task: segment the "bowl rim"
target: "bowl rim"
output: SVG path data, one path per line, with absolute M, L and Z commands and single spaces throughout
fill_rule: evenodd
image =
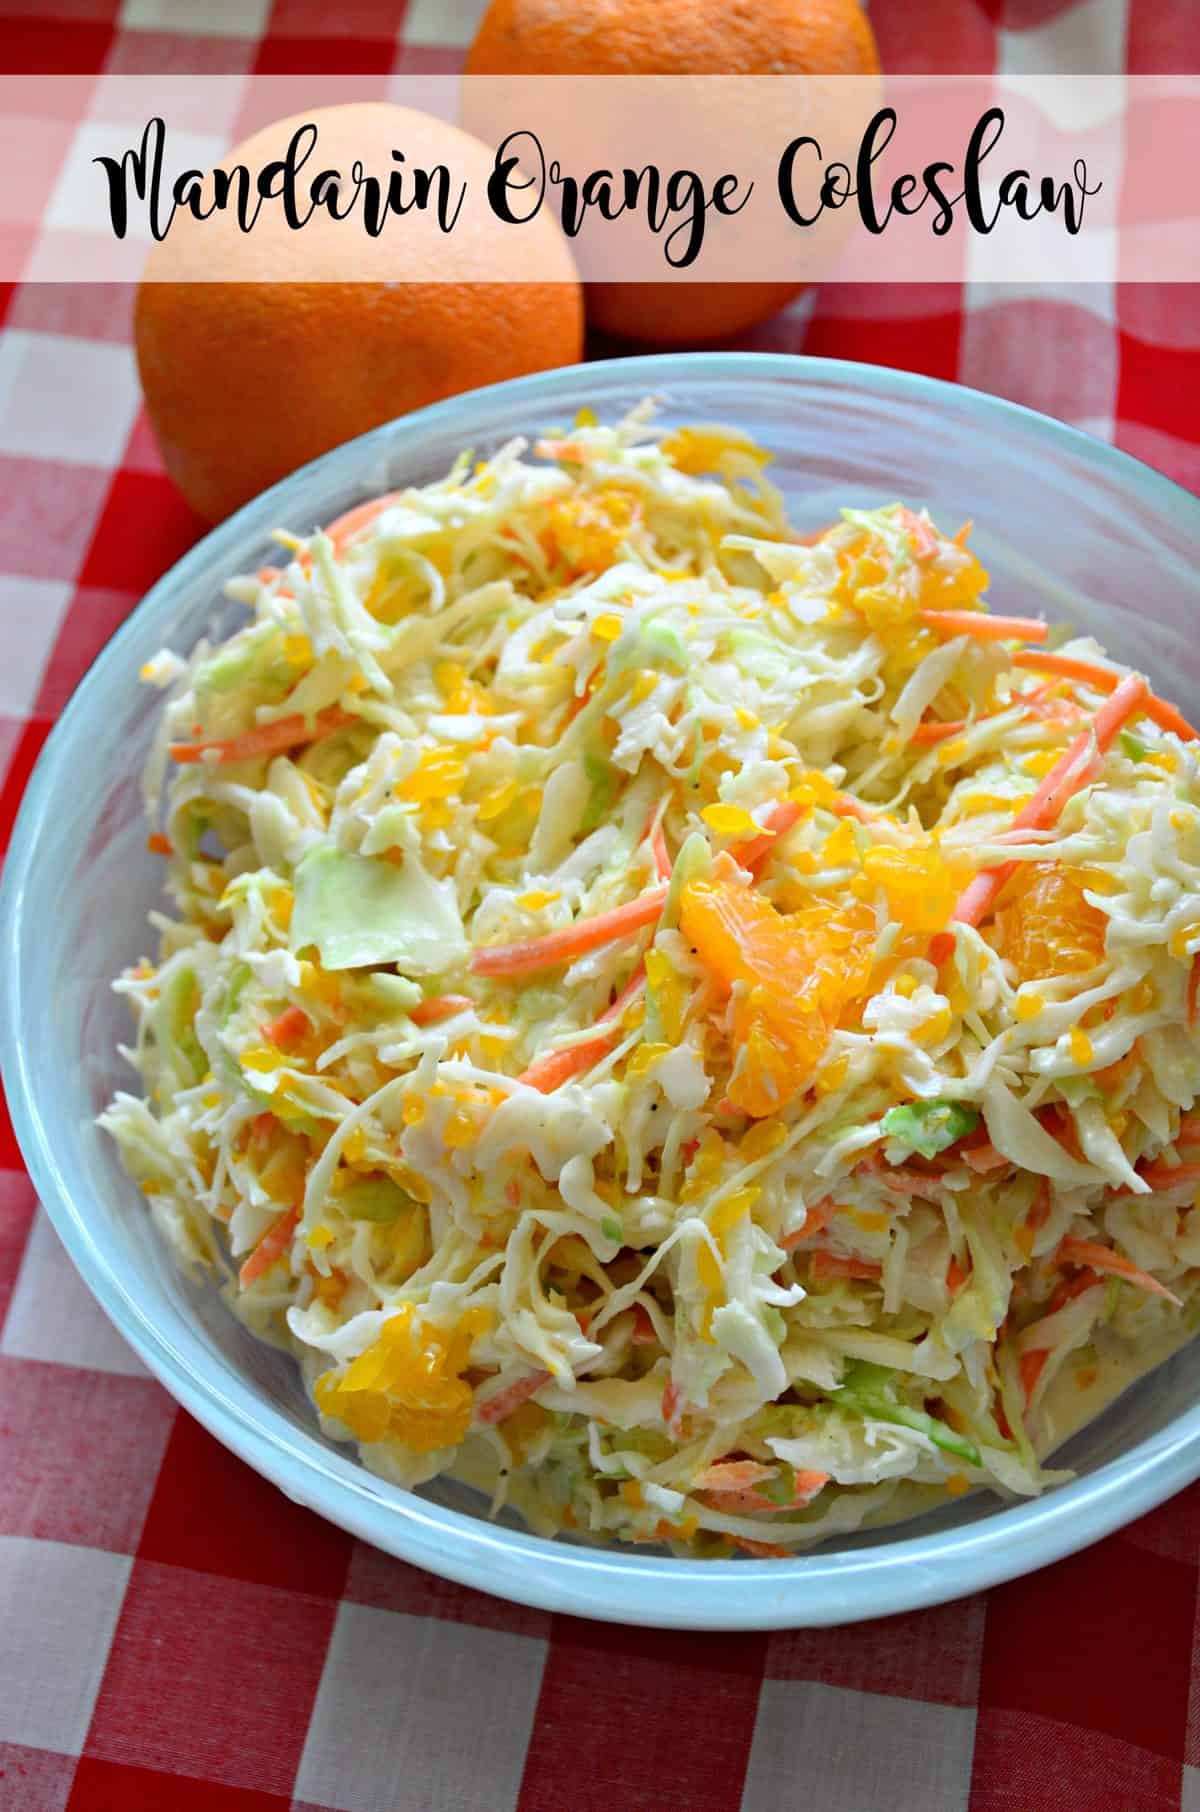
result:
M 52 728 L 24 790 L 0 886 L 0 1000 L 0 1063 L 17 1140 L 34 1186 L 79 1273 L 109 1318 L 168 1392 L 218 1439 L 292 1498 L 375 1546 L 459 1583 L 542 1609 L 652 1627 L 755 1630 L 836 1624 L 921 1608 L 966 1595 L 1064 1557 L 1132 1520 L 1200 1476 L 1200 1403 L 1091 1474 L 960 1527 L 890 1540 L 886 1547 L 803 1554 L 784 1560 L 693 1561 L 607 1548 L 575 1547 L 493 1525 L 379 1482 L 367 1469 L 263 1401 L 232 1365 L 221 1378 L 190 1326 L 177 1344 L 151 1320 L 100 1245 L 61 1167 L 24 1055 L 20 1030 L 27 1007 L 20 961 L 24 896 L 36 860 L 38 824 L 66 780 L 75 724 L 111 680 L 120 684 L 126 642 L 182 580 L 223 574 L 222 560 L 254 517 L 286 519 L 287 497 L 325 464 L 384 451 L 400 423 L 414 437 L 459 423 L 467 445 L 472 417 L 500 397 L 523 400 L 532 414 L 564 394 L 611 380 L 652 393 L 677 382 L 754 376 L 791 384 L 826 377 L 893 399 L 930 400 L 1012 423 L 1050 448 L 1061 445 L 1088 466 L 1119 474 L 1127 490 L 1148 504 L 1192 516 L 1200 543 L 1200 499 L 1141 461 L 1079 430 L 1012 401 L 917 372 L 796 354 L 727 351 L 646 355 L 557 368 L 464 393 L 399 418 L 327 452 L 259 495 L 207 534 L 156 582 L 99 652 Z

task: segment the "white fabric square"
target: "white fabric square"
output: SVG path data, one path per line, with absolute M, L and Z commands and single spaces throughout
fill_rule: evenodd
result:
M 131 1566 L 131 1559 L 100 1550 L 20 1537 L 0 1537 L 0 1739 L 78 1755 L 87 1732 Z
M 453 1807 L 456 1812 L 505 1812 L 516 1805 L 542 1676 L 546 1644 L 540 1640 L 432 1618 L 422 1619 L 342 1602 L 330 1644 L 294 1791 L 296 1799 L 350 1812 L 428 1812 L 431 1807 Z
M 185 6 L 178 0 L 123 0 L 120 15 L 120 26 L 125 29 L 176 31 L 189 35 L 213 35 L 254 38 L 262 37 L 271 8 L 271 0 L 188 0 Z
M 1075 74 L 1122 76 L 1126 66 L 1128 0 L 1075 0 L 1038 28 L 1000 31 L 997 35 L 997 76 L 1028 75 L 1047 77 L 1047 89 L 1056 80 Z M 1100 107 L 1100 117 L 1106 117 L 1112 97 L 1105 97 L 1097 83 L 1089 104 Z M 1077 104 L 1085 91 L 1080 87 L 1068 92 L 1071 104 Z
M 806 1683 L 768 1680 L 763 1683 L 740 1812 L 771 1812 L 805 1803 L 807 1797 L 824 1812 L 929 1812 L 930 1807 L 961 1807 L 968 1803 L 974 1743 L 975 1710 Z
M 0 453 L 16 457 L 79 463 L 113 469 L 118 466 L 138 408 L 138 386 L 132 351 L 125 346 L 17 330 L 0 337 Z
M 143 1377 L 150 1375 L 87 1290 L 63 1248 L 44 1210 L 38 1210 L 32 1225 L 0 1341 L 0 1351 L 10 1357 L 70 1365 L 93 1371 Z
M 466 48 L 474 40 L 483 8 L 480 0 L 411 0 L 402 29 L 406 47 L 453 47 Z
M 62 582 L 13 575 L 0 578 L 0 613 L 4 626 L 4 655 L 0 667 L 0 716 L 24 717 L 32 714 L 45 664 L 52 651 L 60 622 L 70 600 L 72 587 Z
M 110 182 L 106 168 L 94 160 L 103 156 L 119 161 L 128 150 L 140 151 L 146 120 L 120 120 L 111 118 L 86 120 L 80 126 L 65 157 L 46 210 L 44 223 L 47 229 L 89 233 L 108 232 Z M 163 221 L 170 212 L 172 183 L 186 170 L 209 171 L 229 149 L 227 139 L 216 133 L 192 133 L 168 128 L 164 140 L 160 205 Z M 147 218 L 147 205 L 139 199 L 130 177 L 125 184 L 128 209 L 126 240 L 151 246 L 152 238 Z

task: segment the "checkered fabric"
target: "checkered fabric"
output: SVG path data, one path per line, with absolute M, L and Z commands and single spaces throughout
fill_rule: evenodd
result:
M 1200 1812 L 1200 1675 L 1196 1663 L 1200 1485 L 1108 1541 L 1033 1577 L 935 1611 L 834 1631 L 702 1637 L 632 1631 L 524 1610 L 437 1580 L 367 1548 L 291 1504 L 218 1446 L 149 1378 L 84 1292 L 37 1205 L 0 1105 L 0 1812 L 631 1812 Z M 47 729 L 106 637 L 201 528 L 165 478 L 138 402 L 126 290 L 21 286 L 0 293 L 0 851 Z M 1085 290 L 912 286 L 822 290 L 758 332 L 751 344 L 905 366 L 1002 394 L 1088 428 L 1195 488 L 1200 484 L 1200 290 L 1096 285 Z M 474 0 L 0 0 L 0 71 L 430 72 L 455 70 L 475 26 Z M 1200 7 L 1195 0 L 874 0 L 872 17 L 890 70 L 1149 72 L 1200 69 Z M 66 180 L 48 152 L 46 183 Z

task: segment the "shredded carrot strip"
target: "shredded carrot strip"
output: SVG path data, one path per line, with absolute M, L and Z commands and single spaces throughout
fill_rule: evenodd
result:
M 1194 1025 L 1196 1021 L 1198 1005 L 1198 994 L 1200 994 L 1200 952 L 1194 958 L 1188 980 L 1186 994 L 1186 1005 L 1187 1017 L 1189 1025 Z
M 918 559 L 932 558 L 940 550 L 937 536 L 931 525 L 905 505 L 901 505 L 897 512 L 897 517 L 912 542 L 914 553 Z
M 293 1209 L 281 1215 L 266 1232 L 240 1268 L 238 1275 L 239 1287 L 246 1288 L 269 1270 L 288 1250 L 295 1229 L 299 1221 L 299 1210 Z
M 781 1505 L 753 1488 L 736 1489 L 722 1488 L 710 1489 L 703 1493 L 703 1499 L 709 1506 L 725 1513 L 759 1515 L 804 1508 L 813 1500 L 828 1481 L 829 1474 L 803 1471 L 795 1473 L 795 1495 Z
M 666 884 L 661 884 L 620 907 L 576 922 L 560 931 L 509 945 L 486 946 L 475 951 L 470 966 L 475 973 L 491 976 L 519 975 L 559 965 L 600 946 L 631 936 L 660 917 L 668 890 Z
M 918 723 L 909 742 L 922 746 L 931 746 L 942 742 L 960 734 L 969 727 L 966 719 L 942 722 L 930 721 Z
M 1141 1167 L 1138 1175 L 1154 1190 L 1163 1190 L 1181 1184 L 1194 1184 L 1200 1181 L 1200 1163 L 1182 1163 L 1173 1167 L 1160 1160 Z
M 262 1032 L 266 1041 L 281 1049 L 289 1048 L 298 1042 L 309 1029 L 309 1020 L 303 1009 L 296 1005 L 289 1005 L 276 1019 L 262 1026 Z
M 673 1428 L 681 1414 L 683 1402 L 682 1389 L 672 1380 L 668 1380 L 663 1391 L 661 1403 L 662 1418 L 669 1428 Z
M 1052 1206 L 1052 1193 L 1049 1177 L 1041 1176 L 1035 1196 L 1026 1219 L 1026 1224 L 1036 1232 L 1049 1220 Z
M 945 1280 L 947 1288 L 952 1294 L 957 1292 L 966 1282 L 970 1275 L 970 1269 L 962 1265 L 956 1256 L 952 1255 L 948 1267 Z
M 786 1236 L 777 1242 L 784 1252 L 792 1251 L 804 1241 L 827 1228 L 837 1208 L 830 1196 L 807 1208 L 804 1226 L 799 1230 Z
M 1077 657 L 1039 650 L 1021 650 L 1013 655 L 1013 664 L 1026 669 L 1051 673 L 1081 681 L 1102 692 L 1113 694 L 1122 681 L 1122 675 L 1100 664 Z M 1200 737 L 1200 732 L 1185 719 L 1175 706 L 1148 691 L 1141 708 L 1159 727 L 1177 734 L 1184 740 L 1194 740 Z
M 474 1006 L 474 1001 L 468 996 L 457 994 L 446 994 L 428 998 L 420 1002 L 410 1010 L 409 1016 L 413 1023 L 421 1027 L 434 1023 L 453 1014 L 466 1010 Z
M 878 1280 L 882 1274 L 882 1267 L 876 1263 L 852 1257 L 845 1257 L 822 1250 L 815 1250 L 811 1256 L 811 1274 L 814 1279 L 846 1278 L 867 1281 Z
M 672 872 L 672 864 L 661 822 L 655 826 L 651 839 L 651 847 L 657 876 L 660 881 L 669 879 Z
M 751 1557 L 761 1559 L 783 1559 L 792 1558 L 789 1550 L 781 1546 L 741 1536 L 736 1536 L 731 1538 L 737 1548 Z
M 173 852 L 173 847 L 169 839 L 164 833 L 154 832 L 147 836 L 146 847 L 149 852 L 169 857 Z
M 630 981 L 603 1015 L 595 1036 L 572 1047 L 547 1054 L 533 1063 L 517 1079 L 543 1093 L 552 1092 L 574 1076 L 584 1072 L 606 1055 L 620 1036 L 620 1023 L 625 1010 L 638 995 L 645 983 L 645 964 L 639 963 Z
M 778 1474 L 778 1465 L 767 1464 L 751 1459 L 723 1460 L 711 1463 L 695 1475 L 691 1485 L 694 1490 L 727 1491 L 745 1489 L 773 1478 Z
M 1037 1348 L 1022 1353 L 1019 1360 L 1019 1370 L 1026 1406 L 1028 1406 L 1049 1356 L 1047 1349 Z
M 845 818 L 853 818 L 867 825 L 886 821 L 886 815 L 870 807 L 861 801 L 847 794 L 839 794 L 832 802 L 829 808 L 834 815 Z
M 172 759 L 181 764 L 196 762 L 206 756 L 214 756 L 219 763 L 229 763 L 284 752 L 292 748 L 313 743 L 352 721 L 350 714 L 335 705 L 309 719 L 301 715 L 294 715 L 255 727 L 239 735 L 223 739 L 205 739 L 171 744 L 169 750 Z
M 348 541 L 355 536 L 404 493 L 394 492 L 367 501 L 345 512 L 327 525 L 324 531 L 334 545 L 336 551 L 340 553 Z
M 1098 758 L 1108 750 L 1125 721 L 1141 706 L 1147 691 L 1145 680 L 1130 675 L 1097 712 L 1090 728 L 1077 736 L 1030 799 L 1014 817 L 1013 831 L 1050 829 L 1070 798 L 1093 777 Z M 1018 864 L 1007 862 L 980 871 L 963 891 L 951 915 L 954 921 L 977 926 L 985 919 Z M 949 932 L 934 939 L 930 953 L 937 962 L 953 947 Z
M 729 853 L 742 867 L 754 872 L 769 853 L 779 838 L 787 833 L 803 815 L 806 807 L 796 801 L 786 799 L 776 803 L 767 814 L 761 834 L 740 844 L 732 846 Z
M 966 610 L 923 609 L 920 613 L 922 620 L 928 627 L 948 636 L 965 635 L 977 640 L 988 641 L 1015 639 L 1038 642 L 1044 641 L 1048 633 L 1048 626 L 1043 620 L 1024 616 L 1010 616 Z
M 649 1345 L 657 1343 L 658 1338 L 652 1318 L 642 1303 L 636 1301 L 633 1306 L 633 1321 L 632 1344 L 637 1345 Z
M 961 1155 L 968 1167 L 982 1174 L 1007 1166 L 1011 1161 L 1001 1153 L 988 1141 L 977 1146 L 963 1149 Z
M 525 1375 L 495 1394 L 477 1408 L 478 1419 L 486 1425 L 503 1421 L 551 1380 L 552 1373 L 544 1369 L 538 1369 Z
M 1059 1244 L 1058 1257 L 1060 1262 L 1072 1263 L 1098 1272 L 1112 1274 L 1170 1302 L 1177 1307 L 1182 1306 L 1179 1298 L 1164 1285 L 1126 1258 L 1109 1248 L 1094 1242 L 1067 1237 Z

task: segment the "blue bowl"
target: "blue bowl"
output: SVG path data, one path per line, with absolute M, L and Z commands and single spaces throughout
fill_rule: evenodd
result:
M 115 1052 L 129 1029 L 110 980 L 152 945 L 145 912 L 158 903 L 159 862 L 146 853 L 138 778 L 159 703 L 137 680 L 139 665 L 163 644 L 186 651 L 202 633 L 227 634 L 241 613 L 219 597 L 223 579 L 261 564 L 273 526 L 307 529 L 369 493 L 439 476 L 463 445 L 484 455 L 510 436 L 569 421 L 584 403 L 606 418 L 655 393 L 666 421 L 725 420 L 749 429 L 776 454 L 773 473 L 802 529 L 825 525 L 842 504 L 927 503 L 942 524 L 976 519 L 974 545 L 991 573 L 994 607 L 1084 624 L 1185 706 L 1200 699 L 1200 502 L 1146 467 L 1086 436 L 1009 403 L 919 376 L 847 363 L 769 355 L 705 354 L 614 361 L 525 378 L 438 404 L 337 449 L 281 483 L 213 532 L 157 584 L 95 662 L 50 737 L 24 798 L 0 897 L 0 1056 L 18 1138 L 38 1191 L 82 1276 L 124 1337 L 169 1390 L 211 1433 L 289 1495 L 361 1538 L 438 1574 L 528 1604 L 597 1618 L 668 1627 L 742 1629 L 834 1624 L 934 1604 L 1041 1566 L 1103 1536 L 1200 1476 L 1196 1361 L 1190 1349 L 1135 1386 L 1064 1450 L 1078 1477 L 1036 1501 L 1012 1505 L 970 1497 L 901 1527 L 869 1532 L 789 1561 L 690 1561 L 542 1539 L 485 1518 L 481 1499 L 451 1482 L 408 1493 L 376 1478 L 319 1433 L 290 1359 L 250 1339 L 211 1288 L 180 1276 L 94 1116 L 131 1075 Z

